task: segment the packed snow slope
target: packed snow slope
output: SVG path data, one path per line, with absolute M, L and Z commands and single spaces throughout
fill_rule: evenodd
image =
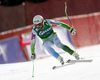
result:
M 32 77 L 32 65 L 33 67 L 32 61 L 19 63 L 7 64 L 1 64 L 0 67 L 0 80 L 100 80 L 100 45 L 95 45 L 93 46 L 81 48 L 76 50 L 80 55 L 80 56 L 85 58 L 88 59 L 93 59 L 93 61 L 91 62 L 83 62 L 71 64 L 69 65 L 68 63 L 66 66 L 58 68 L 58 69 L 53 70 L 52 67 L 55 65 L 60 65 L 59 61 L 58 61 L 53 57 L 52 56 L 41 59 L 36 59 L 34 62 L 34 67 L 35 65 L 34 69 L 35 69 L 34 73 L 34 77 Z M 66 53 L 64 53 L 60 55 L 64 57 L 64 60 L 70 59 L 74 59 L 73 57 Z

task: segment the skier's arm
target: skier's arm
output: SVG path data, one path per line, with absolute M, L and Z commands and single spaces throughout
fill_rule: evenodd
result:
M 31 54 L 31 59 L 35 59 L 36 57 L 35 49 L 36 39 L 37 34 L 36 33 L 33 29 L 32 31 L 32 35 L 31 44 L 31 52 L 32 56 Z
M 69 30 L 72 34 L 73 35 L 77 34 L 76 33 L 76 30 L 68 25 L 62 22 L 52 20 L 48 20 L 48 23 L 49 21 L 50 25 L 59 26 L 63 27 Z
M 60 27 L 63 27 L 67 29 L 71 32 L 72 35 L 75 35 L 76 34 L 76 30 L 72 27 L 71 27 L 64 23 L 60 22 L 58 23 L 62 26 Z

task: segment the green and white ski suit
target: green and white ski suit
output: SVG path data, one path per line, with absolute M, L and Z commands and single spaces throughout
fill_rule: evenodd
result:
M 54 44 L 58 47 L 69 53 L 71 56 L 73 54 L 74 50 L 70 49 L 67 45 L 62 44 L 56 33 L 56 31 L 55 33 L 52 27 L 53 26 L 60 26 L 65 28 L 69 30 L 70 32 L 72 28 L 64 23 L 52 20 L 46 19 L 44 21 L 43 27 L 40 29 L 39 29 L 35 26 L 33 26 L 32 33 L 31 48 L 31 53 L 34 54 L 35 54 L 35 49 L 36 37 L 37 35 L 41 38 L 43 42 L 43 46 L 50 54 L 56 58 L 58 58 L 59 54 L 60 53 L 58 53 L 52 48 L 52 44 L 53 46 Z

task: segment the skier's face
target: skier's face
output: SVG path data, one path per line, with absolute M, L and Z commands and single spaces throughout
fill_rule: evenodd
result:
M 39 29 L 41 29 L 43 25 L 42 23 L 38 23 L 40 24 L 35 24 L 35 26 Z

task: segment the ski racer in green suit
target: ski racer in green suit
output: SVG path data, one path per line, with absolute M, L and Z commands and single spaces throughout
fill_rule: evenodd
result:
M 56 33 L 56 31 L 55 33 L 52 27 L 53 25 L 58 26 L 59 26 L 63 27 L 67 29 L 72 33 L 70 34 L 75 35 L 76 34 L 76 30 L 73 28 L 64 23 L 52 20 L 46 19 L 45 19 L 40 15 L 36 15 L 33 19 L 33 24 L 32 33 L 31 48 L 31 54 L 32 52 L 31 58 L 34 59 L 36 58 L 35 48 L 36 38 L 38 36 L 42 39 L 43 43 L 43 47 L 53 56 L 57 59 L 59 60 L 62 65 L 64 64 L 63 57 L 60 56 L 59 53 L 58 53 L 52 48 L 52 44 L 53 46 L 54 44 L 58 47 L 69 53 L 69 54 L 74 56 L 78 61 L 79 57 L 79 54 L 75 52 L 75 51 L 71 49 L 66 45 L 62 44 Z

